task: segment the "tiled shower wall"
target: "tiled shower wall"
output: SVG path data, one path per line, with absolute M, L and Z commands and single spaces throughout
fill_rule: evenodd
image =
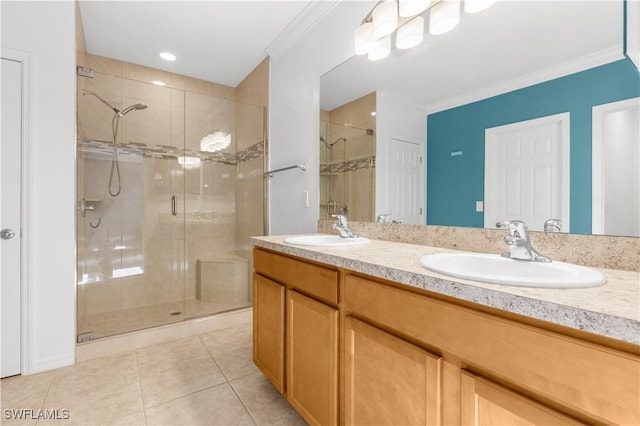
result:
M 266 112 L 262 106 L 267 104 L 268 61 L 263 62 L 237 89 L 123 62 L 78 52 L 78 64 L 93 69 L 94 78 L 78 77 L 78 200 L 84 199 L 96 209 L 78 217 L 78 292 L 78 317 L 146 306 L 193 300 L 196 296 L 196 260 L 216 260 L 231 254 L 249 259 L 248 235 L 263 235 L 263 173 Z M 111 197 L 107 191 L 111 161 L 112 110 L 91 95 L 82 95 L 81 89 L 93 91 L 120 110 L 135 103 L 146 103 L 147 109 L 131 112 L 121 119 L 118 137 L 122 192 L 119 197 Z M 200 137 L 215 130 L 231 133 L 232 145 L 224 151 L 212 154 L 199 151 Z M 197 156 L 202 161 L 199 167 L 185 168 L 176 161 L 179 155 Z M 178 216 L 171 215 L 171 195 L 178 195 Z M 185 307 L 184 317 L 206 314 L 202 309 L 191 312 Z M 123 279 L 109 280 L 115 271 L 125 271 Z M 168 86 L 160 87 L 150 83 L 155 80 L 164 81 Z M 135 274 L 134 267 L 143 268 L 144 274 Z M 77 332 L 83 332 L 80 320 Z
M 320 218 L 329 218 L 331 213 L 346 213 L 351 220 L 367 221 L 374 220 L 375 196 L 375 116 L 371 114 L 376 110 L 376 94 L 372 93 L 330 111 L 321 111 L 321 125 L 320 134 L 332 147 L 333 153 L 320 141 L 320 167 L 321 179 Z

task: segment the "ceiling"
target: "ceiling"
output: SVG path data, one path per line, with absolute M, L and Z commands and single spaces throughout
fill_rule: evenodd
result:
M 267 56 L 267 48 L 305 8 L 311 2 L 301 0 L 285 1 L 101 1 L 81 0 L 79 4 L 87 53 L 107 57 L 235 87 Z M 177 56 L 177 61 L 167 62 L 159 57 L 159 52 L 169 51 Z
M 394 49 L 389 57 L 374 63 L 363 56 L 355 56 L 323 77 L 321 81 L 321 108 L 329 110 L 376 90 L 385 90 L 413 100 L 420 105 L 430 105 L 480 90 L 490 93 L 492 88 L 532 75 L 538 76 L 546 70 L 586 58 L 597 62 L 604 52 L 614 51 L 622 58 L 623 0 L 585 0 L 551 1 L 502 0 L 485 11 L 474 14 L 462 14 L 460 24 L 451 32 L 437 36 L 426 34 L 422 46 L 404 51 Z M 297 0 L 229 1 L 105 1 L 81 0 L 79 4 L 83 25 L 87 52 L 235 87 L 266 57 L 272 44 L 290 27 L 300 26 L 300 16 L 314 1 Z M 170 51 L 179 58 L 173 62 L 163 61 L 158 54 L 163 51 Z M 349 39 L 343 42 L 352 45 L 353 41 Z
M 321 78 L 321 108 L 330 110 L 376 90 L 392 92 L 430 110 L 438 104 L 446 108 L 511 90 L 565 74 L 622 58 L 623 22 L 623 0 L 609 0 L 533 1 L 511 0 L 498 2 L 486 10 L 475 14 L 462 13 L 459 25 L 448 33 L 436 36 L 427 33 L 422 44 L 414 49 L 403 50 L 393 49 L 389 57 L 376 62 L 369 61 L 365 56 L 355 56 Z M 425 28 L 428 24 L 428 12 L 425 12 Z

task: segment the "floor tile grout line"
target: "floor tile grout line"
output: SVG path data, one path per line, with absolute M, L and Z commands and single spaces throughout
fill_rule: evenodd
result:
M 228 383 L 233 392 L 236 396 L 250 417 L 253 423 L 253 424 L 258 425 L 258 423 L 254 416 L 252 412 L 247 406 L 244 401 L 235 388 L 232 382 L 230 380 Z
M 186 398 L 207 390 L 212 389 L 224 385 L 230 385 L 230 383 L 225 381 L 220 383 L 203 388 L 177 397 L 166 401 L 161 402 L 157 404 L 145 408 L 153 409 L 161 406 L 167 404 L 174 402 L 180 399 Z M 145 421 L 146 424 L 146 418 Z
M 142 412 L 144 424 L 147 425 L 147 420 L 146 409 L 144 401 L 143 389 L 141 376 L 139 366 L 137 350 L 134 350 L 133 352 L 135 360 L 137 379 L 138 377 L 138 382 L 140 393 L 140 399 L 142 407 Z
M 251 411 L 247 406 L 235 389 L 231 381 L 227 376 L 222 368 L 216 360 L 214 356 L 211 352 L 207 346 L 202 340 L 202 335 L 199 335 L 200 340 L 207 351 L 210 355 L 212 360 L 219 369 L 223 375 L 227 383 L 236 397 L 243 407 L 250 418 L 254 425 L 257 425 L 257 422 L 254 417 Z
M 42 404 L 40 408 L 43 409 L 45 408 L 45 405 L 51 391 L 52 385 L 53 387 L 53 382 L 58 373 L 58 370 L 60 370 L 60 368 L 53 370 L 53 374 L 52 374 L 47 387 L 47 390 L 42 401 Z

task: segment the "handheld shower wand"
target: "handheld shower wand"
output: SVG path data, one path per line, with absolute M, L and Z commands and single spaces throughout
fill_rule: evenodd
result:
M 114 197 L 118 196 L 122 189 L 117 150 L 117 142 L 116 144 L 119 120 L 131 111 L 146 109 L 147 105 L 139 103 L 130 106 L 121 111 L 114 107 L 96 93 L 94 92 L 82 89 L 81 92 L 84 95 L 88 94 L 95 97 L 115 112 L 114 116 L 112 118 L 112 135 L 113 153 L 108 188 L 109 194 Z M 117 179 L 117 188 L 114 192 L 112 189 L 114 173 Z

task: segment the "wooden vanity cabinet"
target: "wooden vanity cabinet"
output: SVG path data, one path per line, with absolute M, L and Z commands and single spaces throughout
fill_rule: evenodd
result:
M 433 294 L 386 280 L 256 248 L 254 252 L 254 359 L 256 364 L 310 424 L 431 424 L 462 425 L 640 424 L 640 348 L 547 323 Z
M 293 407 L 311 424 L 333 425 L 338 423 L 338 351 L 339 329 L 338 293 L 338 270 L 259 249 L 254 249 L 254 362 L 264 373 L 279 391 L 284 394 Z M 261 326 L 260 321 L 268 322 Z M 272 372 L 279 371 L 279 375 Z
M 626 424 L 640 424 L 640 358 L 637 353 L 626 352 L 561 333 L 557 331 L 532 325 L 494 314 L 429 296 L 420 292 L 399 288 L 397 284 L 347 272 L 344 282 L 344 300 L 342 306 L 347 313 L 371 324 L 381 324 L 389 333 L 401 336 L 442 355 L 443 368 L 443 418 L 445 424 L 551 424 L 575 422 L 579 419 L 587 423 Z
M 347 317 L 345 321 L 345 395 L 344 399 L 345 411 L 345 425 L 383 425 L 390 424 L 413 425 L 441 425 L 441 381 L 441 358 L 384 331 L 354 318 Z
M 257 274 L 253 274 L 253 293 L 254 297 L 253 314 L 253 360 L 256 365 L 280 392 L 284 392 L 284 351 L 285 301 L 285 286 Z
M 287 290 L 286 321 L 286 394 L 289 401 L 306 420 L 313 424 L 330 425 L 337 424 L 338 390 L 338 310 L 293 290 Z
M 555 410 L 476 375 L 463 371 L 461 375 L 460 389 L 461 393 L 461 424 L 468 425 L 576 425 L 587 424 L 578 421 Z

